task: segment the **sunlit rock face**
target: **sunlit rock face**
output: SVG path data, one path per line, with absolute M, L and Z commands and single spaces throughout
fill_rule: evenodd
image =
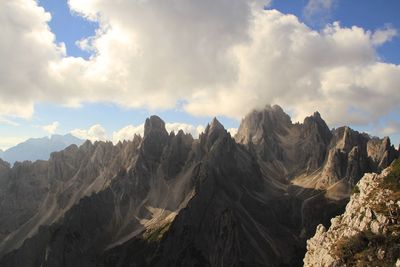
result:
M 318 225 L 315 235 L 307 241 L 307 252 L 304 261 L 304 266 L 396 266 L 400 265 L 400 236 L 399 232 L 400 222 L 400 163 L 398 160 L 397 163 L 386 169 L 380 174 L 371 173 L 365 174 L 357 184 L 344 213 L 332 219 L 331 224 L 328 230 L 322 225 Z
M 157 115 L 146 119 L 144 137 L 134 136 L 132 140 L 113 144 L 109 142 L 86 142 L 79 147 L 74 145 L 52 154 L 49 161 L 28 162 L 12 167 L 0 160 L 0 197 L 2 205 L 0 211 L 0 241 L 1 266 L 188 266 L 301 266 L 306 247 L 306 239 L 314 233 L 317 225 L 321 223 L 328 227 L 332 218 L 344 210 L 352 188 L 367 171 L 381 171 L 399 155 L 387 139 L 372 138 L 346 127 L 330 130 L 317 111 L 300 123 L 293 124 L 289 116 L 278 106 L 268 107 L 252 112 L 243 119 L 237 135 L 233 138 L 217 119 L 213 119 L 197 140 L 182 131 L 168 133 L 162 120 Z

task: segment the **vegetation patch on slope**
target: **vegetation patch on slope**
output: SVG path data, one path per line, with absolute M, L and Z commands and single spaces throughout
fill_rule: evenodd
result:
M 143 239 L 150 243 L 154 242 L 158 242 L 163 238 L 164 234 L 168 231 L 171 224 L 171 222 L 167 222 L 169 223 L 166 223 L 157 228 L 150 229 L 144 234 Z
M 394 266 L 397 260 L 400 256 L 400 236 L 388 235 L 390 236 L 374 234 L 370 231 L 365 231 L 351 237 L 343 238 L 337 242 L 334 254 L 342 260 L 343 265 L 348 266 Z
M 384 180 L 382 184 L 383 187 L 392 191 L 397 198 L 400 198 L 400 159 L 398 159 L 394 161 L 390 167 L 390 171 L 388 175 L 384 178 Z

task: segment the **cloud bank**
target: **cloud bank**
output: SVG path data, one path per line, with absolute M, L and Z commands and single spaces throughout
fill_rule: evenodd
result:
M 104 134 L 102 135 L 103 139 L 97 138 L 94 135 L 93 138 L 82 137 L 86 135 L 81 135 L 81 139 L 82 138 L 93 140 L 105 140 L 107 139 L 112 141 L 115 143 L 125 140 L 132 140 L 135 134 L 143 136 L 144 132 L 144 124 L 136 125 L 128 125 L 116 131 L 115 130 L 109 138 L 104 129 Z M 195 126 L 189 124 L 183 123 L 166 123 L 165 127 L 168 132 L 172 132 L 172 131 L 176 133 L 180 130 L 182 130 L 186 133 L 190 133 L 194 138 L 198 138 L 199 134 L 204 131 L 205 127 L 201 125 Z M 70 132 L 78 137 L 77 134 L 81 132 L 87 133 L 87 130 L 75 130 Z
M 84 139 L 88 139 L 92 141 L 96 141 L 98 140 L 102 141 L 109 140 L 115 144 L 120 141 L 127 140 L 132 140 L 135 135 L 139 135 L 143 136 L 144 132 L 144 124 L 136 125 L 128 125 L 114 132 L 109 136 L 106 130 L 102 125 L 97 124 L 92 126 L 87 129 L 76 129 L 71 131 L 71 134 L 79 138 Z M 165 125 L 166 129 L 169 133 L 173 132 L 178 133 L 179 130 L 183 130 L 183 132 L 190 134 L 196 139 L 200 137 L 198 136 L 205 131 L 205 126 L 199 125 L 195 126 L 190 124 L 184 123 L 166 123 Z M 236 128 L 231 128 L 226 130 L 231 133 L 231 137 L 235 135 L 238 129 Z
M 54 121 L 54 122 L 48 125 L 45 125 L 41 127 L 44 131 L 51 135 L 55 133 L 57 130 L 59 126 L 60 125 L 58 121 Z
M 127 108 L 168 109 L 179 107 L 194 115 L 223 115 L 239 119 L 252 109 L 262 107 L 266 104 L 280 104 L 290 111 L 297 121 L 318 109 L 330 125 L 347 124 L 364 124 L 376 122 L 388 113 L 400 111 L 400 66 L 382 62 L 377 54 L 377 48 L 395 36 L 398 32 L 389 26 L 370 31 L 357 27 L 346 28 L 337 23 L 329 24 L 319 32 L 310 29 L 295 16 L 283 14 L 275 10 L 262 10 L 266 1 L 246 0 L 133 0 L 108 1 L 104 0 L 68 0 L 72 11 L 88 19 L 98 21 L 100 26 L 95 35 L 78 42 L 81 48 L 91 51 L 93 55 L 88 60 L 66 56 L 65 45 L 56 43 L 55 38 L 48 25 L 51 16 L 33 0 L 0 0 L 0 29 L 3 35 L 0 47 L 0 116 L 14 116 L 28 118 L 33 115 L 35 103 L 50 102 L 73 107 L 92 102 L 111 102 Z M 77 135 L 102 138 L 103 131 L 98 127 L 90 130 L 75 131 Z M 138 129 L 128 128 L 124 132 L 114 134 L 116 139 Z
M 95 124 L 88 129 L 75 129 L 71 131 L 71 134 L 79 138 L 84 140 L 99 141 L 104 141 L 108 140 L 107 134 L 105 128 L 99 124 Z

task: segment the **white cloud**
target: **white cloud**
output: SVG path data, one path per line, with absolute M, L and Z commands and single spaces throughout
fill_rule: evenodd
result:
M 139 126 L 129 125 L 124 127 L 119 130 L 113 132 L 112 137 L 113 142 L 116 143 L 119 141 L 128 140 L 132 140 L 135 134 L 143 136 L 144 130 L 144 124 L 137 125 Z M 182 130 L 186 133 L 190 133 L 193 137 L 194 138 L 198 138 L 199 134 L 203 132 L 205 129 L 205 127 L 201 125 L 195 126 L 189 124 L 183 123 L 166 123 L 165 125 L 166 129 L 169 133 L 173 131 L 176 133 L 180 130 Z
M 92 126 L 88 129 L 75 129 L 71 131 L 71 134 L 79 138 L 87 140 L 96 141 L 105 141 L 108 139 L 107 136 L 106 130 L 99 124 L 97 124 Z
M 300 120 L 318 109 L 331 126 L 346 124 L 361 124 L 377 120 L 382 116 L 390 111 L 399 110 L 400 95 L 396 92 L 400 85 L 400 66 L 378 62 L 371 38 L 372 33 L 359 27 L 343 28 L 337 23 L 328 26 L 320 33 L 311 30 L 305 25 L 300 23 L 295 16 L 284 15 L 276 11 L 266 11 L 258 14 L 254 22 L 250 43 L 235 47 L 233 51 L 239 60 L 240 72 L 236 85 L 226 88 L 205 92 L 191 101 L 186 107 L 189 112 L 200 115 L 206 113 L 210 115 L 218 112 L 224 115 L 240 117 L 254 107 L 261 108 L 267 102 L 280 104 L 294 114 L 296 120 Z
M 128 140 L 132 140 L 135 134 L 143 136 L 144 130 L 144 124 L 141 124 L 137 126 L 131 125 L 126 126 L 117 131 L 114 131 L 112 135 L 112 139 L 114 143 L 117 143 L 119 141 Z
M 58 121 L 54 121 L 54 122 L 48 125 L 45 125 L 41 127 L 41 128 L 49 134 L 54 134 L 57 130 L 59 126 L 60 125 Z
M 338 1 L 339 0 L 309 0 L 303 11 L 304 16 L 308 22 L 312 23 L 315 22 L 319 22 L 324 23 L 330 17 L 331 13 Z
M 89 129 L 74 129 L 70 133 L 79 138 L 84 139 L 88 139 L 92 141 L 101 140 L 101 141 L 110 140 L 110 138 L 108 137 L 106 129 L 100 124 L 92 125 Z M 115 143 L 125 140 L 132 140 L 135 134 L 143 136 L 144 130 L 144 124 L 136 125 L 128 125 L 118 130 L 114 131 L 111 136 L 111 140 Z M 190 133 L 194 138 L 198 138 L 199 134 L 204 131 L 205 127 L 201 125 L 195 126 L 189 124 L 183 123 L 166 123 L 165 126 L 168 132 L 174 131 L 176 133 L 182 129 L 186 133 Z
M 176 135 L 176 132 L 177 134 L 179 130 L 183 130 L 186 133 L 190 133 L 193 137 L 193 138 L 197 139 L 202 132 L 204 132 L 205 128 L 203 125 L 200 125 L 196 126 L 184 123 L 167 123 L 166 126 L 167 131 L 170 132 L 174 131 Z
M 372 36 L 372 43 L 377 46 L 381 45 L 387 42 L 393 40 L 391 39 L 397 35 L 397 30 L 390 25 L 386 25 L 385 27 L 374 32 Z
M 60 59 L 64 54 L 65 50 L 64 46 L 55 44 L 55 39 L 54 35 L 50 30 L 47 23 L 51 20 L 51 15 L 38 6 L 36 1 L 28 0 L 20 0 L 6 1 L 2 0 L 0 3 L 0 31 L 2 35 L 0 46 L 0 115 L 8 116 L 6 115 L 25 117 L 29 117 L 33 114 L 34 104 L 35 102 L 44 98 L 47 94 L 51 95 L 49 84 L 48 66 L 52 61 Z
M 57 43 L 47 24 L 51 17 L 33 0 L 0 1 L 0 29 L 3 35 L 0 45 L 0 115 L 32 116 L 34 103 L 46 101 L 72 106 L 93 102 L 110 102 L 126 107 L 155 109 L 176 107 L 178 103 L 183 103 L 182 109 L 196 115 L 223 115 L 240 118 L 253 108 L 259 108 L 267 104 L 279 104 L 290 111 L 298 120 L 318 109 L 331 126 L 342 124 L 362 124 L 377 121 L 390 112 L 400 112 L 398 89 L 400 85 L 400 66 L 381 62 L 376 49 L 397 34 L 393 28 L 387 27 L 374 32 L 357 27 L 345 28 L 336 23 L 327 26 L 320 32 L 312 30 L 292 15 L 286 15 L 274 10 L 261 10 L 265 1 L 235 0 L 163 0 L 139 1 L 121 0 L 111 4 L 105 0 L 70 0 L 69 4 L 73 10 L 81 15 L 100 22 L 100 27 L 95 36 L 80 41 L 81 47 L 94 52 L 89 60 L 65 56 L 65 47 Z M 332 6 L 333 1 L 319 1 L 324 9 Z
M 230 128 L 226 130 L 232 135 L 230 136 L 234 137 L 235 136 L 238 130 L 238 128 Z

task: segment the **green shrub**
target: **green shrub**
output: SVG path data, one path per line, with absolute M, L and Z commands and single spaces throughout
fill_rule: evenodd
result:
M 338 241 L 334 250 L 333 251 L 334 254 L 341 259 L 342 263 L 348 266 L 392 266 L 400 256 L 400 237 L 391 235 L 387 236 L 377 235 L 368 230 L 351 237 L 345 237 Z M 379 249 L 383 249 L 386 253 L 384 259 L 380 260 L 378 259 L 376 254 Z
M 400 192 L 400 160 L 398 159 L 394 161 L 390 167 L 390 171 L 388 175 L 384 178 L 383 186 L 386 188 L 391 190 L 395 192 Z
M 360 190 L 358 186 L 356 185 L 355 185 L 352 190 L 352 194 L 360 193 Z

